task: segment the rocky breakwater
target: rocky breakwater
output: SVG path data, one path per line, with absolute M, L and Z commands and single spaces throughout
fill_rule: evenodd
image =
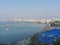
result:
M 31 42 L 31 37 L 34 37 L 32 36 L 34 35 L 30 36 L 23 40 L 18 42 L 15 44 L 13 45 L 29 45 Z
M 51 29 L 44 31 L 33 35 L 23 40 L 16 43 L 16 45 L 60 45 L 60 29 Z

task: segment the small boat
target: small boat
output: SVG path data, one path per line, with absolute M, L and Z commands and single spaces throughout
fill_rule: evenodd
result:
M 5 28 L 7 32 L 9 29 L 9 28 Z

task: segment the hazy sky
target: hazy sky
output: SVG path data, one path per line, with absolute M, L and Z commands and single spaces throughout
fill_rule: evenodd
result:
M 0 19 L 8 19 L 12 18 L 10 19 L 15 18 L 24 18 L 31 19 L 29 18 L 36 19 L 41 19 L 46 18 L 44 19 L 53 18 L 60 18 L 60 0 L 0 0 Z

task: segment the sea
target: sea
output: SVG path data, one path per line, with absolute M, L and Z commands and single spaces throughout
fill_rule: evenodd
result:
M 28 36 L 32 36 L 30 35 L 35 34 L 42 31 L 45 25 L 46 24 L 43 24 L 35 22 L 8 22 L 0 21 L 0 43 L 5 43 L 9 44 L 17 41 L 20 41 L 28 37 Z

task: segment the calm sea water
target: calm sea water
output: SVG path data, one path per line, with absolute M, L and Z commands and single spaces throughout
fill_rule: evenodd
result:
M 12 43 L 13 42 L 22 40 L 26 38 L 31 35 L 41 31 L 43 29 L 44 25 L 44 24 L 33 23 L 25 22 L 0 22 L 0 43 Z

